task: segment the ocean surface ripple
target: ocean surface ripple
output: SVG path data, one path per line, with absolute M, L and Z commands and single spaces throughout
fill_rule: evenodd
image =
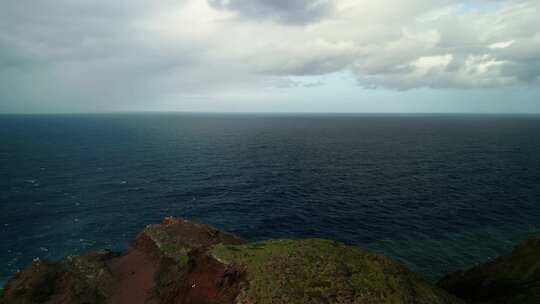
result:
M 387 254 L 433 280 L 448 272 L 464 268 L 508 252 L 517 241 L 540 231 L 540 116 L 457 115 L 309 115 L 157 114 L 102 114 L 98 115 L 0 115 L 0 286 L 17 270 L 28 264 L 36 257 L 55 259 L 97 248 L 124 249 L 138 231 L 170 214 L 210 224 L 249 239 L 321 237 L 338 240 Z

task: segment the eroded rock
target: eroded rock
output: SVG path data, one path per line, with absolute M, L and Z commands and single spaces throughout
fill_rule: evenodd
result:
M 60 262 L 55 263 L 46 261 L 36 260 L 29 267 L 18 273 L 8 282 L 5 288 L 2 300 L 5 304 L 65 303 L 105 303 L 111 296 L 116 282 L 107 264 L 112 259 L 120 255 L 110 251 L 102 250 L 75 257 L 68 257 Z

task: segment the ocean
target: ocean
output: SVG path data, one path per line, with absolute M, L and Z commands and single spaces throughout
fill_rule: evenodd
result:
M 0 115 L 0 287 L 13 274 L 37 257 L 55 260 L 98 248 L 125 249 L 137 232 L 169 215 L 187 218 L 235 233 L 249 240 L 310 237 L 334 239 L 385 254 L 400 261 L 431 280 L 436 280 L 446 273 L 465 268 L 509 252 L 518 241 L 540 231 L 540 115 L 481 115 L 215 114 L 149 113 L 145 114 L 12 115 Z

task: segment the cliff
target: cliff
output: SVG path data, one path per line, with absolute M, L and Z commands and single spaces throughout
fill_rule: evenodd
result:
M 231 303 L 239 290 L 240 273 L 205 256 L 205 252 L 212 246 L 218 244 L 227 244 L 231 245 L 245 243 L 240 238 L 217 230 L 209 226 L 196 224 L 182 219 L 166 218 L 160 225 L 148 225 L 136 238 L 126 253 L 122 254 L 103 250 L 76 257 L 70 256 L 59 262 L 52 262 L 36 260 L 28 267 L 15 275 L 6 285 L 0 300 L 1 304 L 34 304 L 38 303 L 57 304 L 78 304 L 109 303 L 128 304 L 149 303 Z M 195 280 L 200 281 L 198 288 L 194 288 Z M 199 271 L 203 267 L 204 272 Z
M 167 218 L 161 224 L 148 226 L 136 238 L 128 250 L 123 254 L 102 250 L 75 257 L 68 257 L 59 262 L 35 261 L 29 267 L 18 273 L 8 282 L 0 299 L 0 303 L 13 304 L 41 303 L 54 304 L 66 303 L 77 304 L 108 303 L 151 304 L 188 303 L 195 304 L 262 303 L 292 304 L 299 303 L 386 303 L 450 304 L 463 302 L 442 289 L 432 285 L 400 264 L 388 258 L 337 242 L 317 239 L 297 240 L 277 240 L 249 243 L 233 235 L 219 231 L 211 227 L 194 223 L 181 219 Z
M 469 303 L 478 304 L 536 304 L 540 303 L 540 237 L 532 237 L 517 246 L 511 254 L 507 256 L 500 257 L 488 263 L 478 266 L 466 271 L 454 273 L 446 276 L 438 283 L 440 287 L 464 299 Z

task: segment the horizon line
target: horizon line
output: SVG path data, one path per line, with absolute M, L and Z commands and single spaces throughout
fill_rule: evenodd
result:
M 21 115 L 35 116 L 42 115 L 78 115 L 121 114 L 199 114 L 246 115 L 492 115 L 511 116 L 515 115 L 520 116 L 531 116 L 540 115 L 540 112 L 457 112 L 331 112 L 313 111 L 315 112 L 303 111 L 221 111 L 148 111 L 145 110 L 141 111 L 113 111 L 61 112 L 0 112 L 0 115 Z

